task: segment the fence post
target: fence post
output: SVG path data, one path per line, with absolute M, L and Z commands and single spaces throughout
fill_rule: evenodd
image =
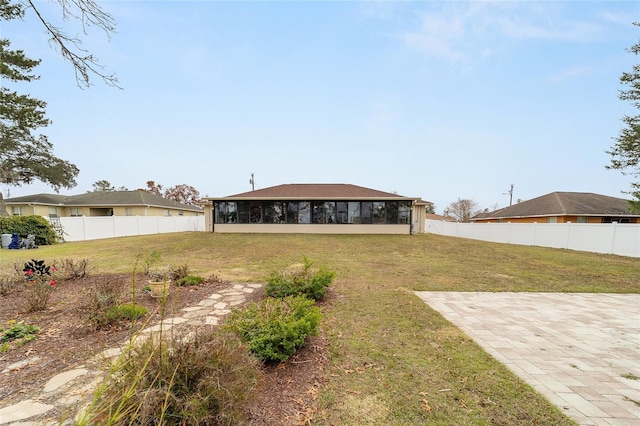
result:
M 86 216 L 82 216 L 81 219 L 82 217 L 82 241 L 86 241 L 87 240 L 86 223 Z
M 609 254 L 613 254 L 614 253 L 615 243 L 615 238 L 617 227 L 617 223 L 615 222 L 612 223 L 611 242 L 610 247 Z

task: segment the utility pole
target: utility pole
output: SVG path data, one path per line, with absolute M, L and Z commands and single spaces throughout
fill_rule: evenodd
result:
M 509 206 L 513 205 L 512 204 L 513 192 L 514 188 L 514 184 L 511 184 L 510 186 L 510 190 L 508 192 L 510 201 L 509 202 Z
M 250 183 L 252 187 L 252 191 L 254 191 L 255 182 L 254 179 L 254 173 L 251 173 L 251 177 L 249 181 L 249 183 Z

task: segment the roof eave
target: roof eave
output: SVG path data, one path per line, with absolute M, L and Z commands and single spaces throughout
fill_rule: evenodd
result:
M 389 201 L 387 200 L 396 201 L 415 201 L 415 198 L 405 197 L 346 197 L 342 196 L 336 197 L 327 196 L 323 197 L 266 197 L 208 197 L 203 199 L 210 201 L 323 201 L 327 200 L 344 201 Z
M 570 216 L 593 217 L 633 217 L 640 218 L 640 215 L 619 213 L 620 214 L 604 213 L 593 213 L 589 214 L 577 213 L 559 213 L 553 214 L 532 215 L 510 216 L 493 216 L 477 218 L 473 218 L 470 220 L 499 220 L 514 219 L 537 218 L 557 217 L 564 216 Z

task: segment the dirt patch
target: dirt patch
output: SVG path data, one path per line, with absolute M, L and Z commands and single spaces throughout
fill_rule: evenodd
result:
M 130 323 L 122 323 L 105 330 L 95 330 L 89 319 L 91 301 L 96 288 L 106 280 L 117 280 L 122 283 L 123 293 L 121 299 L 125 303 L 131 299 L 132 277 L 127 274 L 93 275 L 83 278 L 59 283 L 52 294 L 46 311 L 26 313 L 26 304 L 29 288 L 27 284 L 21 285 L 6 295 L 0 297 L 0 325 L 6 329 L 10 321 L 22 321 L 40 328 L 36 339 L 20 346 L 12 344 L 8 351 L 0 353 L 0 408 L 36 395 L 47 381 L 56 374 L 81 364 L 89 357 L 126 339 L 132 331 Z M 315 405 L 319 389 L 322 384 L 323 369 L 328 359 L 328 343 L 320 336 L 314 336 L 289 362 L 264 366 L 265 378 L 255 399 L 249 404 L 248 415 L 252 425 L 288 425 L 303 424 L 311 418 L 316 411 Z M 172 287 L 166 306 L 169 312 L 197 304 L 201 300 L 230 285 L 229 283 L 210 282 L 194 287 Z M 146 281 L 144 275 L 136 277 L 136 302 L 148 308 L 153 323 L 161 317 L 158 300 L 143 291 Z M 264 292 L 260 291 L 250 295 L 250 300 L 257 300 L 264 297 Z M 6 371 L 11 366 L 21 362 L 26 365 Z

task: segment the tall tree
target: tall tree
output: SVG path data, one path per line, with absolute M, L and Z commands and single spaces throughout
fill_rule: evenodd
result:
M 101 180 L 94 182 L 92 185 L 94 189 L 94 192 L 104 192 L 115 191 L 114 187 L 109 181 L 105 180 Z
M 0 89 L 0 183 L 17 186 L 39 180 L 51 186 L 58 192 L 61 187 L 70 188 L 76 185 L 75 179 L 80 171 L 74 164 L 56 157 L 53 153 L 53 146 L 46 136 L 38 133 L 39 129 L 49 126 L 50 122 L 45 115 L 46 102 L 27 95 L 22 95 L 4 86 L 4 82 L 27 83 L 40 78 L 32 72 L 41 61 L 28 58 L 22 50 L 12 50 L 10 40 L 4 38 L 0 40 L 0 77 L 3 83 Z M 89 87 L 89 75 L 94 74 L 99 76 L 109 84 L 118 86 L 114 76 L 104 74 L 96 58 L 82 49 L 80 39 L 68 36 L 49 22 L 31 0 L 16 3 L 9 0 L 0 0 L 0 21 L 23 19 L 27 10 L 31 10 L 42 23 L 51 37 L 51 44 L 57 48 L 65 59 L 70 60 L 74 68 L 78 85 Z M 83 27 L 96 26 L 102 29 L 108 34 L 115 29 L 111 16 L 103 12 L 93 0 L 59 0 L 64 19 L 75 18 L 81 22 Z M 7 215 L 5 202 L 0 192 L 0 215 Z
M 197 205 L 201 202 L 200 195 L 199 191 L 193 187 L 185 184 L 181 184 L 173 187 L 169 188 L 165 191 L 165 198 L 171 199 L 180 203 L 190 205 Z
M 198 205 L 201 201 L 200 195 L 199 191 L 192 186 L 184 184 L 176 185 L 176 186 L 165 189 L 163 185 L 151 180 L 146 182 L 147 189 L 138 189 L 141 190 L 146 191 L 154 194 L 183 204 L 192 205 Z
M 148 189 L 143 189 L 143 190 L 154 194 L 159 196 L 163 196 L 163 185 L 161 184 L 156 184 L 155 181 L 150 180 L 146 182 L 147 188 Z
M 480 213 L 482 211 L 478 209 L 478 204 L 474 200 L 468 199 L 464 199 L 458 198 L 457 200 L 449 204 L 449 205 L 444 212 L 445 216 L 450 216 L 454 218 L 459 222 L 469 222 L 471 218 Z
M 619 170 L 624 174 L 636 177 L 640 177 L 640 114 L 623 116 L 622 120 L 625 126 L 615 140 L 616 142 L 611 150 L 606 152 L 612 156 L 611 162 L 606 168 Z M 629 101 L 636 109 L 640 109 L 640 64 L 635 64 L 630 72 L 623 72 L 620 78 L 620 83 L 626 88 L 619 91 L 618 96 L 620 100 Z M 636 212 L 640 212 L 640 183 L 635 181 L 632 185 L 632 190 L 627 192 L 635 199 L 631 202 L 630 210 Z M 627 50 L 635 55 L 640 54 L 640 41 Z M 640 22 L 634 22 L 633 25 L 640 27 Z

